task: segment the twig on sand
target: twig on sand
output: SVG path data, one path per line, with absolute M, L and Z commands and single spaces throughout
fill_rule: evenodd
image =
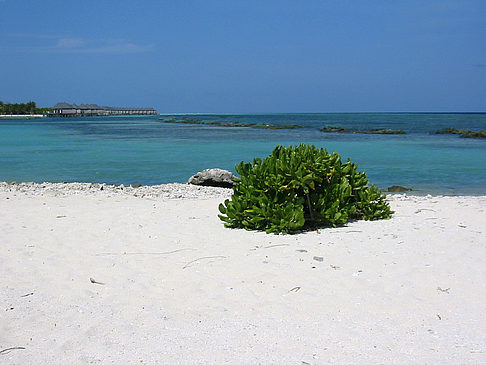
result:
M 222 258 L 220 259 L 228 258 L 225 256 L 221 256 L 221 255 L 219 256 L 208 256 L 199 258 L 191 261 L 186 264 L 182 269 L 184 269 L 191 266 L 194 263 L 201 260 L 208 259 L 215 259 Z
M 358 230 L 350 230 L 346 231 L 342 230 L 331 230 L 333 231 L 328 232 L 333 234 L 340 233 L 361 233 L 364 231 Z
M 270 248 L 282 246 L 289 246 L 289 244 L 275 244 L 273 245 L 266 246 L 263 248 Z
M 33 294 L 35 293 L 31 292 L 20 296 L 21 297 L 26 297 L 31 295 L 35 295 Z
M 10 351 L 15 350 L 20 350 L 25 349 L 25 347 L 17 346 L 16 347 L 12 347 L 4 349 L 0 351 L 0 354 L 8 354 Z
M 90 282 L 94 284 L 105 285 L 105 283 L 99 282 L 92 278 L 90 278 Z
M 289 290 L 289 292 L 296 292 L 300 290 L 302 288 L 299 286 L 297 286 Z
M 328 232 L 333 234 L 338 233 L 361 233 L 364 231 L 358 230 L 350 230 L 346 231 L 342 230 L 331 230 L 333 231 Z
M 449 292 L 450 288 L 442 289 L 441 287 L 437 287 L 437 290 L 441 292 L 446 292 L 444 293 L 450 294 Z
M 131 252 L 117 253 L 100 253 L 94 255 L 96 256 L 112 256 L 133 255 L 164 255 L 176 253 L 181 251 L 190 250 L 194 250 L 196 249 L 188 248 L 182 248 L 184 249 L 179 249 L 171 251 L 165 252 L 135 252 L 129 253 Z

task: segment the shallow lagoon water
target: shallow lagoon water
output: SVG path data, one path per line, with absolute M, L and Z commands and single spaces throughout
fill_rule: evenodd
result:
M 486 140 L 461 138 L 455 135 L 433 135 L 434 130 L 450 127 L 475 130 L 486 129 L 486 114 L 413 114 L 407 113 L 343 114 L 184 115 L 72 118 L 46 118 L 31 120 L 0 120 L 0 181 L 101 182 L 113 184 L 155 184 L 186 181 L 191 175 L 205 168 L 216 167 L 232 170 L 237 163 L 267 156 L 276 145 L 311 143 L 338 153 L 358 164 L 360 169 L 366 171 L 371 182 L 383 189 L 394 184 L 411 187 L 419 194 L 486 194 Z M 247 128 L 165 123 L 158 118 L 167 119 L 196 118 L 203 121 L 279 124 L 299 124 L 305 128 L 274 130 Z M 331 125 L 362 129 L 381 128 L 401 129 L 407 131 L 406 135 L 374 135 L 323 133 L 318 130 L 326 125 Z

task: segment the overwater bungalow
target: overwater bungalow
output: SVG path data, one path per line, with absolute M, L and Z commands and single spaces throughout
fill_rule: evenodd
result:
M 134 108 L 118 107 L 100 106 L 96 104 L 80 104 L 82 105 L 71 104 L 64 102 L 60 102 L 55 105 L 50 115 L 55 116 L 63 117 L 86 116 L 99 116 L 122 115 L 156 115 L 159 113 L 153 108 Z

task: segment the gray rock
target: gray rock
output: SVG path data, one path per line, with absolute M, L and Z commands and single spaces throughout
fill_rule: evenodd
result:
M 211 169 L 207 169 L 200 172 L 189 178 L 188 182 L 189 184 L 207 186 L 231 188 L 236 184 L 234 181 L 237 177 L 229 171 L 216 168 Z
M 412 191 L 412 189 L 401 186 L 393 185 L 395 186 L 388 187 L 387 190 L 389 192 L 397 192 Z

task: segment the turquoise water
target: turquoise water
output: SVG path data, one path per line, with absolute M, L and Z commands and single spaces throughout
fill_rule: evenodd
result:
M 277 144 L 286 145 L 302 143 L 312 143 L 329 151 L 338 151 L 344 158 L 348 157 L 366 171 L 371 182 L 382 188 L 392 185 L 401 185 L 413 188 L 419 193 L 446 194 L 486 194 L 486 140 L 467 139 L 452 135 L 432 135 L 435 130 L 448 127 L 476 130 L 486 129 L 486 114 L 413 114 L 405 113 L 341 114 L 198 115 L 188 115 L 78 118 L 47 118 L 32 120 L 0 120 L 0 181 L 100 182 L 118 184 L 156 184 L 172 182 L 184 182 L 196 172 L 206 168 L 218 167 L 234 171 L 234 164 L 268 155 Z M 164 123 L 160 118 L 185 118 L 195 118 L 205 121 L 281 124 L 299 124 L 305 127 L 293 130 L 272 130 Z M 363 129 L 380 128 L 403 129 L 407 135 L 373 135 L 321 133 L 319 129 L 326 125 L 331 125 Z

